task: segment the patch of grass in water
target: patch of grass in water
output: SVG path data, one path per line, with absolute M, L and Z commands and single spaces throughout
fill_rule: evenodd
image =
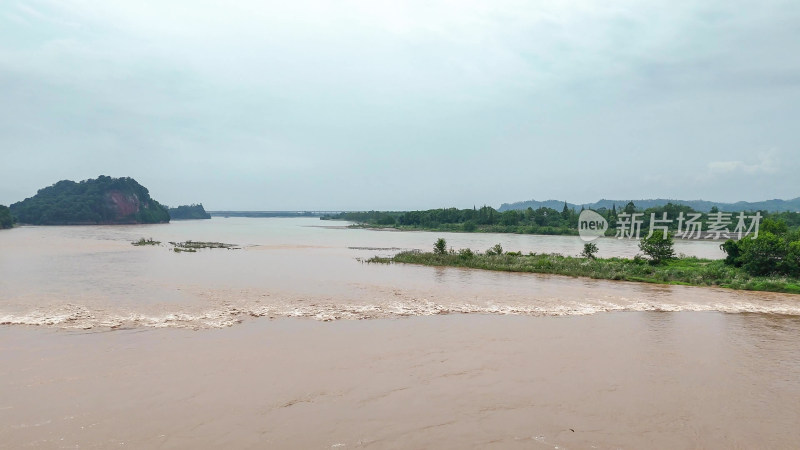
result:
M 522 255 L 518 253 L 496 255 L 475 252 L 467 255 L 458 253 L 436 254 L 429 252 L 401 252 L 391 258 L 373 257 L 365 262 L 386 264 L 391 262 L 437 266 L 463 267 L 486 270 L 554 274 L 578 277 L 675 285 L 712 286 L 743 290 L 766 291 L 799 294 L 800 290 L 800 279 L 781 276 L 767 277 L 750 275 L 741 269 L 726 265 L 723 260 L 712 260 L 693 257 L 683 257 L 660 264 L 654 265 L 641 258 L 589 258 L 565 256 L 556 254 L 534 254 Z
M 217 242 L 194 241 L 188 240 L 183 242 L 176 242 L 170 241 L 169 243 L 174 246 L 174 251 L 178 252 L 182 251 L 187 252 L 195 252 L 199 249 L 212 248 L 221 248 L 231 250 L 241 249 L 232 244 Z
M 147 239 L 141 238 L 139 240 L 131 243 L 132 245 L 137 246 L 154 245 L 158 245 L 162 242 L 156 241 L 151 238 Z
M 375 263 L 378 264 L 390 264 L 393 262 L 393 258 L 389 257 L 385 257 L 373 256 L 373 257 L 365 260 L 359 259 L 360 262 L 363 262 L 369 264 Z

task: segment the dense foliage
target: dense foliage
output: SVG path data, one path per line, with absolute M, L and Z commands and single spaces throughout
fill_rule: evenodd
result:
M 445 239 L 441 238 L 439 238 L 434 244 L 434 254 L 437 254 L 442 255 L 446 253 L 447 253 L 447 244 Z
M 159 223 L 168 222 L 170 218 L 166 208 L 151 198 L 147 189 L 130 177 L 114 178 L 100 175 L 97 179 L 91 179 L 78 182 L 67 180 L 60 181 L 51 186 L 39 190 L 35 196 L 11 205 L 11 213 L 18 222 L 39 225 L 92 224 L 137 223 Z M 124 207 L 115 202 L 115 198 L 125 203 Z
M 763 222 L 759 236 L 755 239 L 747 238 L 738 241 L 728 240 L 720 246 L 726 254 L 725 263 L 735 267 L 740 267 L 750 274 L 757 276 L 784 275 L 796 277 L 800 277 L 800 229 L 791 231 L 785 222 L 768 219 Z
M 172 220 L 206 219 L 210 219 L 211 215 L 206 212 L 202 204 L 193 204 L 191 205 L 184 205 L 173 208 L 169 208 L 169 215 Z
M 0 229 L 11 228 L 14 223 L 10 210 L 7 206 L 0 205 Z
M 499 212 L 488 205 L 480 208 L 464 209 L 452 208 L 402 212 L 382 212 L 378 211 L 360 212 L 348 212 L 324 218 L 353 221 L 373 226 L 389 226 L 410 229 L 425 229 L 446 231 L 485 232 L 506 232 L 540 234 L 577 234 L 578 213 L 573 210 L 565 208 L 560 211 L 549 208 L 534 210 Z
M 643 238 L 639 242 L 639 247 L 642 252 L 650 258 L 653 264 L 660 264 L 664 262 L 675 258 L 674 243 L 671 234 L 666 234 L 662 232 L 656 232 L 651 235 Z
M 582 257 L 590 259 L 594 259 L 596 256 L 597 251 L 598 253 L 598 249 L 597 245 L 591 242 L 589 242 L 584 244 L 584 247 L 581 254 Z
M 357 212 L 348 212 L 322 217 L 324 219 L 346 220 L 376 227 L 395 227 L 403 229 L 421 229 L 438 231 L 487 232 L 578 235 L 578 219 L 580 212 L 570 208 L 565 202 L 560 210 L 547 207 L 533 208 L 522 210 L 508 210 L 501 212 L 487 206 L 481 208 L 463 209 L 452 208 L 402 212 L 385 212 L 379 211 Z M 612 205 L 611 209 L 602 208 L 595 210 L 609 222 L 608 235 L 614 236 L 622 213 L 630 214 L 638 213 L 643 237 L 648 234 L 652 215 L 658 220 L 666 213 L 669 220 L 668 227 L 669 231 L 676 231 L 679 223 L 677 219 L 682 213 L 684 217 L 700 213 L 689 206 L 670 203 L 641 210 L 632 201 L 624 205 Z M 785 222 L 790 229 L 800 228 L 800 213 L 794 212 L 770 213 L 766 211 L 759 211 L 762 217 Z M 711 213 L 720 212 L 714 209 L 707 213 L 702 213 L 698 221 L 704 230 L 708 230 L 712 217 Z M 734 230 L 737 213 L 731 215 L 731 224 L 727 230 Z M 748 215 L 756 214 L 751 211 Z

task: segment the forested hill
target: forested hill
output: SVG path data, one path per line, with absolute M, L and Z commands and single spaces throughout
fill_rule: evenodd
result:
M 0 229 L 11 228 L 13 225 L 13 219 L 10 213 L 9 208 L 3 205 L 0 205 Z
M 789 200 L 778 199 L 755 202 L 745 202 L 727 203 L 698 200 L 681 200 L 657 199 L 633 200 L 637 207 L 644 208 L 651 208 L 660 207 L 670 203 L 677 205 L 688 206 L 697 211 L 708 212 L 715 206 L 722 211 L 733 212 L 746 211 L 795 212 L 800 211 L 800 197 Z M 564 200 L 552 200 L 542 201 L 530 200 L 528 201 L 502 204 L 498 211 L 517 210 L 524 210 L 530 207 L 535 210 L 544 207 L 559 210 L 564 206 Z M 586 204 L 577 204 L 567 203 L 569 208 L 579 210 L 583 207 L 596 210 L 601 208 L 610 209 L 615 205 L 617 209 L 627 204 L 630 200 L 609 200 L 603 199 L 594 203 Z
M 171 220 L 180 220 L 203 219 L 210 219 L 211 215 L 206 212 L 202 204 L 194 204 L 190 205 L 184 205 L 173 208 L 169 208 L 169 212 Z
M 90 179 L 78 182 L 67 180 L 60 181 L 51 186 L 39 190 L 36 195 L 10 206 L 11 213 L 18 223 L 40 225 L 109 224 L 167 223 L 171 219 L 166 208 L 150 197 L 148 190 L 130 177 L 116 178 L 101 175 L 96 179 Z

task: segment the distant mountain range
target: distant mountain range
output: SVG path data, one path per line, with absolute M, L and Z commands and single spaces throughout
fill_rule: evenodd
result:
M 697 211 L 706 212 L 715 206 L 722 211 L 731 212 L 765 210 L 771 212 L 780 212 L 789 211 L 796 212 L 800 211 L 800 197 L 789 200 L 775 199 L 756 202 L 746 202 L 726 203 L 701 200 L 651 199 L 632 200 L 637 208 L 643 209 L 660 206 L 670 203 L 690 206 Z M 563 209 L 564 201 L 558 200 L 552 200 L 542 201 L 530 200 L 513 203 L 504 203 L 500 206 L 499 211 L 527 209 L 529 207 L 536 209 L 543 207 L 559 210 Z M 589 209 L 611 208 L 614 204 L 618 210 L 623 207 L 631 200 L 612 200 L 602 199 L 594 203 L 584 204 L 567 203 L 569 208 L 578 210 L 582 207 Z

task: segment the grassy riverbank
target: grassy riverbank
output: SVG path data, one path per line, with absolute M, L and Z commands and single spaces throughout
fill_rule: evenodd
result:
M 740 268 L 727 265 L 721 260 L 712 260 L 689 257 L 676 259 L 655 266 L 642 259 L 611 258 L 605 259 L 580 258 L 553 254 L 535 254 L 523 255 L 516 253 L 508 253 L 500 255 L 476 254 L 468 255 L 455 253 L 439 254 L 420 252 L 401 252 L 391 258 L 372 257 L 368 262 L 377 263 L 403 263 L 433 266 L 447 266 L 499 271 L 540 273 L 614 280 L 667 284 L 702 286 L 716 286 L 734 289 L 791 293 L 800 294 L 800 279 L 789 277 L 766 277 L 752 276 Z

